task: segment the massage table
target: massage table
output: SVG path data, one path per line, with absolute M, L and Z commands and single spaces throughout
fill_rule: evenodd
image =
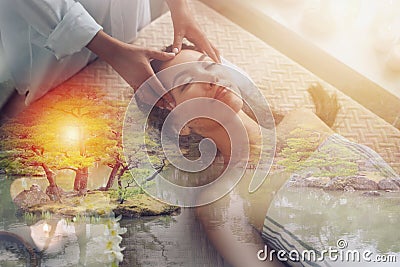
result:
M 247 72 L 257 86 L 264 94 L 272 109 L 280 113 L 285 114 L 294 109 L 302 107 L 313 109 L 314 105 L 306 89 L 312 84 L 318 82 L 330 93 L 336 93 L 341 107 L 338 114 L 334 128 L 336 132 L 355 142 L 366 145 L 378 152 L 387 163 L 396 171 L 400 173 L 400 131 L 340 91 L 262 41 L 200 2 L 196 1 L 190 1 L 190 6 L 196 19 L 208 37 L 220 51 L 224 58 L 235 64 Z M 101 60 L 97 60 L 61 86 L 61 88 L 83 84 L 100 88 L 110 93 L 110 97 L 129 100 L 132 91 L 127 84 L 111 67 Z M 173 43 L 172 24 L 170 13 L 165 13 L 142 30 L 135 44 L 160 49 Z

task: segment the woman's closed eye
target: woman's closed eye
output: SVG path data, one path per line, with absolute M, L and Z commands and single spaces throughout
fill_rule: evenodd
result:
M 190 83 L 185 83 L 187 84 L 182 85 L 180 89 L 180 91 L 182 94 L 185 90 L 186 89 L 190 86 Z

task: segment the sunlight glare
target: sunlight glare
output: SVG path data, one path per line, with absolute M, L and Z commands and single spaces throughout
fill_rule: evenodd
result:
M 64 134 L 65 139 L 70 142 L 75 142 L 79 141 L 80 136 L 79 129 L 78 127 L 74 126 L 68 126 L 63 130 L 65 131 Z

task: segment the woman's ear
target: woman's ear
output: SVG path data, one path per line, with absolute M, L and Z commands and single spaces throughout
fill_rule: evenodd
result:
M 179 133 L 179 135 L 183 136 L 190 135 L 191 133 L 191 129 L 188 125 L 184 125 L 186 126 L 183 126 Z

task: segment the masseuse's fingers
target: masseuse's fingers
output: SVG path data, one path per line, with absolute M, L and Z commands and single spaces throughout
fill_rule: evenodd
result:
M 221 63 L 219 52 L 211 43 L 209 43 L 206 45 L 206 49 L 204 51 L 213 61 L 217 63 Z
M 202 32 L 199 32 L 196 39 L 193 40 L 194 44 L 202 51 L 210 57 L 214 62 L 221 63 L 219 52 L 211 43 L 205 36 Z
M 217 57 L 218 61 L 218 63 L 221 63 L 221 59 L 219 50 L 211 43 L 211 46 L 213 50 Z
M 174 99 L 170 93 L 166 91 L 166 90 L 159 80 L 155 75 L 153 78 L 148 81 L 148 86 L 151 87 L 146 89 L 149 90 L 150 88 L 157 99 L 161 96 L 163 96 L 156 104 L 156 106 L 163 108 L 167 108 L 171 109 L 175 106 L 175 102 Z
M 175 53 L 170 53 L 157 50 L 151 49 L 150 48 L 147 52 L 147 55 L 149 59 L 156 59 L 158 60 L 165 61 L 173 59 L 175 57 Z
M 163 98 L 159 98 L 165 94 L 164 88 L 156 76 L 150 76 L 152 77 L 140 86 L 140 90 L 135 90 L 136 95 L 142 102 L 147 104 L 148 105 L 154 106 L 154 105 L 161 108 L 167 108 L 171 110 L 174 106 L 173 105 L 173 98 L 172 101 L 170 97 L 167 93 Z
M 185 35 L 180 32 L 174 31 L 174 35 L 173 48 L 173 52 L 175 53 L 179 53 L 181 50 L 183 40 L 184 36 Z
M 148 63 L 145 67 L 145 71 L 150 74 L 149 77 L 153 76 L 154 77 L 147 82 L 150 88 L 154 93 L 157 98 L 163 95 L 163 98 L 159 100 L 156 104 L 156 106 L 164 108 L 172 108 L 176 105 L 174 99 L 171 94 L 167 91 L 154 73 L 153 69 L 151 67 Z M 163 61 L 172 60 L 175 56 L 175 54 L 161 51 L 153 49 L 149 49 L 147 52 L 147 57 L 150 59 L 155 59 Z
M 167 91 L 154 73 L 152 68 L 151 67 L 149 63 L 145 67 L 145 71 L 148 73 L 149 77 L 153 77 L 147 81 L 147 86 L 150 88 L 144 88 L 149 92 L 147 92 L 149 96 L 152 92 L 153 94 L 153 100 L 154 98 L 158 99 L 161 95 L 163 101 L 157 101 L 156 106 L 163 108 L 172 108 L 176 105 L 174 99 L 171 94 Z M 149 55 L 151 54 L 153 58 L 161 60 L 165 58 L 168 53 L 156 51 L 153 51 L 149 53 Z M 153 103 L 155 102 L 149 99 L 147 100 Z

